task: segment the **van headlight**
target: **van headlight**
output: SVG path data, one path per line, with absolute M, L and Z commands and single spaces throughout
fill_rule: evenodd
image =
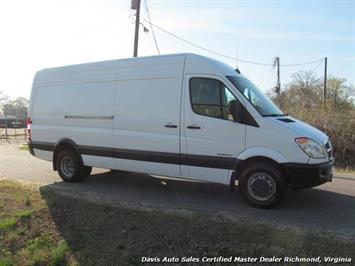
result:
M 296 138 L 295 140 L 298 146 L 308 155 L 313 158 L 317 159 L 321 159 L 326 157 L 325 151 L 321 145 L 315 141 L 309 138 L 305 137 L 298 137 L 300 138 Z

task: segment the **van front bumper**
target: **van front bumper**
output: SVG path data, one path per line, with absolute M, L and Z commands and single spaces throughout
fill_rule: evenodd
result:
M 328 162 L 319 164 L 307 164 L 289 163 L 283 164 L 284 174 L 287 176 L 290 187 L 297 189 L 306 188 L 317 186 L 332 181 L 333 173 L 333 161 Z

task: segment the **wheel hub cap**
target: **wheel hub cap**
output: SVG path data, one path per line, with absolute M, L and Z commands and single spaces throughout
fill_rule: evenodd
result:
M 74 162 L 71 157 L 67 156 L 66 156 L 64 157 L 63 157 L 60 163 L 61 171 L 68 177 L 72 177 L 75 171 L 75 166 Z
M 266 173 L 259 172 L 254 174 L 249 178 L 248 183 L 248 191 L 251 196 L 257 200 L 262 201 L 266 201 L 273 197 L 276 191 L 276 184 L 274 180 L 270 175 Z

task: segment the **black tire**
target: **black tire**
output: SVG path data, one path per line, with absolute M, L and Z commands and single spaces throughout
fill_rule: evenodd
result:
M 63 149 L 65 150 L 60 151 L 56 159 L 56 167 L 59 175 L 62 179 L 63 180 L 67 182 L 76 182 L 82 180 L 90 175 L 92 168 L 92 167 L 85 166 L 80 163 L 80 160 L 77 154 L 73 150 L 67 149 Z
M 264 162 L 259 162 L 251 165 L 244 170 L 241 174 L 239 181 L 239 187 L 242 197 L 251 205 L 255 207 L 262 208 L 271 208 L 277 206 L 281 201 L 287 189 L 287 184 L 280 171 L 277 167 L 272 164 Z

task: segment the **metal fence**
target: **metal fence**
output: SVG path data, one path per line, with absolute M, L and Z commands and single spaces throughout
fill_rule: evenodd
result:
M 20 118 L 13 116 L 0 116 L 0 139 L 19 138 L 26 138 L 26 119 L 24 118 Z

